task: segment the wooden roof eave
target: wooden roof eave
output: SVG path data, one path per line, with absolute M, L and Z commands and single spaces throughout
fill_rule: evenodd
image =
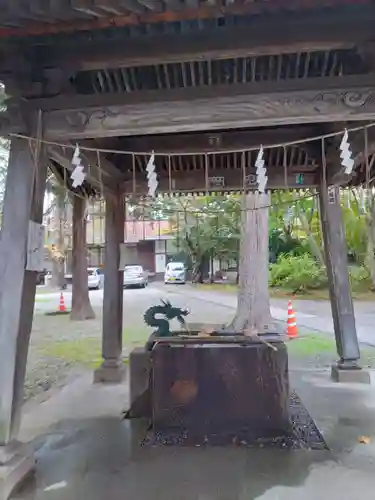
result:
M 200 0 L 195 1 L 196 8 L 181 8 L 180 4 L 174 0 L 130 0 L 114 0 L 89 2 L 85 0 L 74 0 L 70 2 L 63 0 L 57 0 L 48 3 L 45 7 L 36 2 L 30 1 L 28 6 L 14 6 L 14 0 L 8 0 L 8 5 L 3 6 L 0 16 L 0 38 L 27 36 L 37 36 L 45 34 L 55 34 L 65 32 L 100 30 L 108 28 L 130 26 L 148 23 L 165 23 L 222 17 L 230 15 L 256 15 L 263 13 L 289 11 L 313 11 L 319 8 L 330 7 L 342 8 L 348 5 L 369 5 L 372 0 L 316 0 L 312 2 L 302 2 L 296 6 L 296 2 L 292 0 L 285 0 L 282 5 L 272 0 L 263 0 L 255 2 L 223 2 L 216 0 L 208 4 Z

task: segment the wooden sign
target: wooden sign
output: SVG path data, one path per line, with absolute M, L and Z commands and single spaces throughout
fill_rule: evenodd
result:
M 328 186 L 328 203 L 331 204 L 335 204 L 336 202 L 336 189 L 334 186 L 330 186 L 329 188 Z
M 218 176 L 214 177 L 209 177 L 208 180 L 208 187 L 212 189 L 213 188 L 221 188 L 225 187 L 225 178 L 222 176 Z
M 299 185 L 303 185 L 304 183 L 304 174 L 300 174 L 302 173 L 296 175 L 296 184 Z
M 257 178 L 255 174 L 250 174 L 245 177 L 245 187 L 256 187 L 257 185 Z
M 28 239 L 27 252 L 27 256 L 26 271 L 43 271 L 44 267 L 44 226 L 40 224 L 33 221 L 29 221 Z

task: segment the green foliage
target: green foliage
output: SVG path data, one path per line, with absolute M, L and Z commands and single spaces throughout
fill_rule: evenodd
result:
M 282 254 L 300 255 L 300 254 L 308 252 L 304 245 L 297 239 L 290 234 L 283 231 L 280 228 L 276 229 L 277 228 L 270 230 L 269 235 L 269 249 L 270 255 L 276 259 Z
M 217 196 L 185 197 L 166 199 L 157 199 L 147 210 L 147 217 L 171 221 L 177 251 L 191 269 L 207 266 L 207 262 L 212 258 L 224 261 L 238 260 L 241 231 L 241 195 L 221 195 Z M 277 286 L 288 286 L 300 290 L 318 287 L 327 280 L 324 274 L 324 256 L 319 215 L 319 205 L 317 196 L 307 190 L 299 193 L 285 191 L 272 193 L 269 215 L 269 241 L 270 261 L 275 262 L 281 254 L 287 254 L 291 257 L 300 257 L 290 269 L 291 276 L 284 277 L 287 261 L 285 256 L 277 261 L 277 268 L 272 271 Z M 352 272 L 350 278 L 353 287 L 362 289 L 373 286 L 366 267 L 374 273 L 375 260 L 371 260 L 369 241 L 370 227 L 375 232 L 375 208 L 372 215 L 370 208 L 375 202 L 373 192 L 350 188 L 341 190 L 341 202 L 348 252 L 352 262 L 361 266 L 361 271 Z
M 357 194 L 353 190 L 343 193 L 342 198 L 342 209 L 344 226 L 348 251 L 353 257 L 358 264 L 364 264 L 366 257 L 367 249 L 368 231 L 366 223 L 366 214 L 361 209 Z
M 9 141 L 3 138 L 0 138 L 0 211 L 2 214 L 3 206 L 3 202 L 5 190 L 6 175 L 7 173 L 9 153 L 9 148 L 10 144 Z
M 196 269 L 211 258 L 223 260 L 229 260 L 238 258 L 241 209 L 239 196 L 204 196 L 197 198 L 188 197 L 168 200 L 163 207 L 158 199 L 153 208 L 149 209 L 151 213 L 163 219 L 168 219 L 172 225 L 177 253 L 185 255 L 185 262 L 189 261 L 189 267 Z
M 297 292 L 302 292 L 310 289 L 319 288 L 326 284 L 327 279 L 325 272 L 309 254 L 305 253 L 298 256 L 283 254 L 279 256 L 276 263 L 270 265 L 270 271 L 269 276 L 270 286 L 275 287 L 282 287 L 289 288 Z
M 371 284 L 370 273 L 368 269 L 364 266 L 353 266 L 349 268 L 349 278 L 352 291 L 362 291 L 365 289 L 371 289 Z

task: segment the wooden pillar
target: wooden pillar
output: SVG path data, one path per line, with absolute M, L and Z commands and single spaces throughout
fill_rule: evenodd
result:
M 105 222 L 105 248 L 104 271 L 103 319 L 103 335 L 102 348 L 103 362 L 100 368 L 95 371 L 94 382 L 100 382 L 117 383 L 123 380 L 125 371 L 122 359 L 122 338 L 123 294 L 123 271 L 120 270 L 120 246 L 124 241 L 124 231 L 125 213 L 124 198 L 121 193 L 106 195 Z
M 358 362 L 360 357 L 359 344 L 356 330 L 354 310 L 350 288 L 347 255 L 347 250 L 340 203 L 340 192 L 337 186 L 326 187 L 322 185 L 320 191 L 320 210 L 325 250 L 326 264 L 329 283 L 330 296 L 337 350 L 339 357 L 337 364 L 332 369 L 332 375 L 335 380 L 349 380 L 366 382 L 370 379 L 365 372 L 360 370 Z
M 0 242 L 0 499 L 7 498 L 14 487 L 35 466 L 32 453 L 16 441 L 19 429 L 21 412 L 23 401 L 23 390 L 29 341 L 32 324 L 35 298 L 37 271 L 26 271 L 28 240 L 33 228 L 30 222 L 41 223 L 42 219 L 47 166 L 44 148 L 40 150 L 39 161 L 35 160 L 28 141 L 14 138 L 12 141 L 6 185 Z

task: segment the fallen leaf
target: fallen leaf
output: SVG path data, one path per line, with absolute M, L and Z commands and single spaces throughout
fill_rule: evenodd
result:
M 211 336 L 214 332 L 214 330 L 207 327 L 208 328 L 203 328 L 200 332 L 199 330 L 198 336 L 202 336 L 207 337 Z
M 244 335 L 250 337 L 256 337 L 258 336 L 258 332 L 253 328 L 249 328 L 244 330 Z
M 370 444 L 371 440 L 369 437 L 365 436 L 361 436 L 358 438 L 358 442 L 362 444 Z

